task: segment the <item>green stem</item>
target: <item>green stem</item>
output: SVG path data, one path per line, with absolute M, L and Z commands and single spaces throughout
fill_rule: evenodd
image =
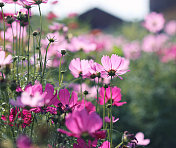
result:
M 45 55 L 44 66 L 43 73 L 41 79 L 41 83 L 42 85 L 42 81 L 43 81 L 46 68 L 46 62 L 48 49 L 51 43 L 50 41 L 47 46 Z
M 28 27 L 28 51 L 27 55 L 28 63 L 27 78 L 27 83 L 29 83 L 29 68 L 30 64 L 29 57 L 29 51 L 30 37 L 30 18 L 29 14 L 30 16 L 29 11 L 31 9 L 28 9 L 28 24 L 29 22 Z
M 36 60 L 35 57 L 35 47 L 36 49 L 35 44 L 34 35 L 33 37 L 33 43 L 34 55 L 34 73 L 33 84 L 35 82 L 35 78 L 36 68 L 35 63 L 36 65 L 35 60 Z
M 110 144 L 112 148 L 112 134 L 113 130 L 112 132 L 113 127 L 112 116 L 112 86 L 110 86 L 111 96 L 111 103 L 110 114 L 111 118 L 110 127 L 110 140 L 111 138 Z M 112 82 L 112 75 L 111 77 L 111 84 Z
M 61 56 L 59 68 L 59 88 L 61 85 L 61 68 L 62 56 Z
M 13 50 L 13 57 L 15 54 L 14 49 L 15 51 L 14 46 L 14 33 L 13 28 L 11 23 L 12 34 L 13 36 L 13 48 L 12 46 Z M 13 59 L 13 79 L 14 81 L 15 71 L 15 63 Z
M 106 91 L 106 87 L 105 89 L 104 96 L 104 100 L 103 113 L 103 129 L 105 129 L 105 110 L 106 106 L 105 101 Z
M 5 38 L 5 20 L 3 10 L 2 6 L 1 9 L 3 20 L 4 33 L 4 51 L 6 51 Z
M 114 148 L 119 148 L 123 143 L 122 141 L 120 144 L 119 144 Z

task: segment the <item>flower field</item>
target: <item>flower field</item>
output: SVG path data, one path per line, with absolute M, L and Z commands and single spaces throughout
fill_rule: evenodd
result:
M 0 7 L 0 109 L 0 148 L 92 148 L 167 148 L 176 146 L 175 135 L 176 114 L 175 116 L 176 106 L 176 20 L 171 20 L 167 21 L 162 13 L 152 12 L 146 16 L 142 22 L 123 22 L 120 26 L 107 30 L 91 29 L 91 24 L 80 21 L 78 16 L 75 12 L 63 19 L 59 19 L 57 15 L 52 11 L 45 15 L 42 12 L 41 5 L 57 5 L 60 1 L 34 0 L 0 0 Z M 9 4 L 14 5 L 14 12 L 7 12 L 3 10 Z M 38 8 L 38 15 L 33 13 L 33 7 Z

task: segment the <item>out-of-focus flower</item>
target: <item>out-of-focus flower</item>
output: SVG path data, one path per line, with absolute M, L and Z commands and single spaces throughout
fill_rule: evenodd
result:
M 26 107 L 24 106 L 36 107 L 40 107 L 45 105 L 47 106 L 52 105 L 52 104 L 56 106 L 59 102 L 59 100 L 57 98 L 57 91 L 54 95 L 54 89 L 52 85 L 50 84 L 46 84 L 45 90 L 43 93 L 42 86 L 40 83 L 35 83 L 37 84 L 33 85 L 30 84 L 26 86 L 24 91 L 22 92 L 21 96 L 17 97 L 17 100 L 10 100 L 10 103 L 15 106 Z
M 77 78 L 81 76 L 84 78 L 86 77 L 88 73 L 90 68 L 89 61 L 87 60 L 80 60 L 80 58 L 75 58 L 77 59 L 74 59 L 70 62 L 69 69 L 75 78 Z
M 168 49 L 164 49 L 163 51 L 160 52 L 162 53 L 161 60 L 164 64 L 165 63 L 173 60 L 174 61 L 175 60 L 176 62 L 176 46 L 173 46 Z
M 135 42 L 125 44 L 123 47 L 123 51 L 125 56 L 125 58 L 129 59 L 133 59 L 134 60 L 139 58 L 140 57 L 140 53 L 141 51 L 139 43 L 137 41 L 133 41 Z
M 24 135 L 20 135 L 20 137 L 19 135 L 16 141 L 16 144 L 17 148 L 32 148 L 32 142 L 30 138 L 28 136 Z
M 156 52 L 160 50 L 161 48 L 165 48 L 163 46 L 166 42 L 168 39 L 168 37 L 167 36 L 163 34 L 158 34 L 160 35 L 149 35 L 145 37 L 144 37 L 142 45 L 142 50 L 146 52 Z
M 9 4 L 16 4 L 21 5 L 21 4 L 20 0 L 2 0 L 2 2 Z
M 165 27 L 165 32 L 169 35 L 176 35 L 176 20 L 172 20 L 168 22 Z
M 149 144 L 150 143 L 150 139 L 144 139 L 144 134 L 142 132 L 138 132 L 135 136 L 137 140 L 137 145 L 144 145 L 145 146 Z
M 6 65 L 10 64 L 11 62 L 12 64 L 12 57 L 13 56 L 9 55 L 6 57 L 5 58 L 6 52 L 1 50 L 0 51 L 0 68 L 5 66 Z
M 102 120 L 98 114 L 94 112 L 90 113 L 90 114 L 84 109 L 80 111 L 74 111 L 74 112 L 67 115 L 65 123 L 66 126 L 71 132 L 66 131 L 62 129 L 58 129 L 58 131 L 63 133 L 69 136 L 79 137 L 84 136 L 89 136 L 97 138 L 97 136 L 100 137 L 102 137 L 100 136 L 105 133 L 101 132 L 100 134 L 99 130 L 101 129 L 102 125 Z M 104 138 L 104 135 L 103 136 Z
M 111 121 L 111 120 L 107 115 L 105 118 L 105 122 L 110 123 Z M 114 123 L 118 121 L 120 119 L 118 118 L 114 119 L 116 118 L 114 117 L 112 117 L 112 122 Z
M 121 79 L 123 78 L 118 75 L 122 75 L 129 71 L 128 68 L 129 61 L 128 61 L 124 58 L 114 54 L 112 54 L 111 58 L 108 56 L 103 56 L 101 59 L 101 61 L 103 68 L 99 65 L 100 66 L 99 69 L 101 72 L 101 76 L 105 78 L 110 77 L 108 76 L 113 77 L 117 76 Z
M 73 18 L 79 15 L 76 13 L 69 13 L 68 16 L 69 18 Z
M 52 20 L 56 18 L 58 18 L 58 17 L 55 13 L 51 12 L 49 12 L 46 17 L 48 20 Z
M 71 95 L 71 97 L 69 91 L 66 89 L 60 89 L 59 94 L 59 99 L 62 104 L 63 105 L 65 110 L 70 110 L 71 109 L 72 110 L 73 106 L 74 108 L 77 103 L 78 98 L 77 94 L 73 91 Z
M 127 102 L 120 102 L 121 100 L 121 89 L 117 87 L 112 87 L 108 86 L 110 87 L 106 88 L 106 94 L 105 92 L 105 88 L 103 87 L 100 88 L 100 90 L 99 95 L 100 93 L 99 101 L 100 105 L 103 105 L 104 103 L 104 95 L 105 97 L 105 105 L 110 99 L 111 101 L 111 88 L 112 90 L 112 101 L 113 101 L 112 105 L 119 106 L 121 106 Z
M 21 125 L 23 129 L 24 128 L 27 126 L 29 126 L 29 125 L 32 121 L 32 117 L 31 112 L 25 109 L 21 110 L 23 111 L 18 111 L 20 110 L 16 108 L 12 108 L 10 111 L 10 113 L 9 117 L 7 116 L 2 115 L 1 119 L 5 121 L 10 121 L 7 123 L 11 126 L 17 126 Z M 18 122 L 14 122 L 16 118 L 20 121 L 17 123 Z
M 108 141 L 104 141 L 102 145 L 99 147 L 97 148 L 110 148 L 110 142 Z
M 6 40 L 10 41 L 11 43 L 13 40 L 13 35 L 14 37 L 15 38 L 19 38 L 20 34 L 20 26 L 21 28 L 21 38 L 25 38 L 27 34 L 26 29 L 26 27 L 24 27 L 22 28 L 19 23 L 13 22 L 12 25 L 12 27 L 8 27 L 5 33 L 6 34 L 5 39 Z M 4 39 L 4 33 L 5 32 L 1 31 L 1 38 Z M 13 27 L 13 31 L 12 33 L 12 29 Z
M 143 24 L 144 27 L 151 32 L 155 33 L 158 32 L 163 29 L 165 21 L 165 20 L 162 14 L 160 13 L 153 12 L 149 14 L 145 17 L 145 22 Z

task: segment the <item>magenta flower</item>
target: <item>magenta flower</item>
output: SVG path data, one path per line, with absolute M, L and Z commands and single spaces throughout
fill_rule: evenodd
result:
M 32 121 L 32 117 L 31 112 L 25 109 L 21 110 L 23 111 L 18 111 L 20 110 L 16 108 L 12 108 L 10 111 L 10 115 L 8 116 L 6 116 L 2 115 L 1 118 L 2 120 L 7 121 L 9 122 L 7 123 L 11 126 L 19 126 L 20 123 L 21 125 L 21 127 L 24 128 L 27 126 L 29 126 Z M 20 120 L 21 120 L 21 122 L 17 124 L 17 122 L 15 122 L 16 118 Z
M 113 104 L 111 105 L 120 106 L 121 106 L 127 102 L 120 102 L 121 100 L 121 89 L 117 87 L 112 87 L 112 98 Z M 100 93 L 99 101 L 100 105 L 103 105 L 104 103 L 104 93 L 105 95 L 105 105 L 110 99 L 111 101 L 111 88 L 110 85 L 107 89 L 106 87 L 106 94 L 105 92 L 105 88 L 103 87 L 100 88 L 100 90 L 99 95 Z
M 89 135 L 93 137 L 101 137 L 99 136 L 103 134 L 104 134 L 103 132 L 100 134 L 99 131 L 101 129 L 102 125 L 102 120 L 98 114 L 94 112 L 90 113 L 90 114 L 84 109 L 80 111 L 74 111 L 74 112 L 69 114 L 66 118 L 65 124 L 66 126 L 71 132 L 66 131 L 62 129 L 58 129 L 58 131 L 63 133 L 69 136 L 80 137 L 83 135 Z
M 75 107 L 75 106 L 77 103 L 78 98 L 77 94 L 73 91 L 71 95 L 71 96 L 70 98 L 70 94 L 68 90 L 66 89 L 60 89 L 59 93 L 59 97 L 60 101 L 64 107 L 64 109 L 70 109 L 74 107 Z
M 73 148 L 91 148 L 96 147 L 97 143 L 97 140 L 94 140 L 93 142 L 90 140 L 88 140 L 88 145 L 83 139 L 79 138 L 78 137 L 77 141 L 78 142 L 73 144 Z
M 165 21 L 165 20 L 162 14 L 154 12 L 153 12 L 149 14 L 145 17 L 145 21 L 143 25 L 145 28 L 151 32 L 155 33 L 158 32 L 163 29 Z
M 75 58 L 77 59 L 73 59 L 70 63 L 69 68 L 74 77 L 77 78 L 80 76 L 82 76 L 84 79 L 86 77 L 88 73 L 90 68 L 89 63 L 89 61 L 87 60 L 80 60 L 80 58 Z
M 6 65 L 10 64 L 11 62 L 12 64 L 12 56 L 10 55 L 9 54 L 6 58 L 5 55 L 6 54 L 5 51 L 0 51 L 0 68 L 5 66 Z
M 106 141 L 104 142 L 103 143 L 100 147 L 97 148 L 110 148 L 110 142 L 108 141 Z
M 16 144 L 17 148 L 32 148 L 33 146 L 32 147 L 32 142 L 30 138 L 28 136 L 24 135 L 20 135 L 20 137 L 19 135 L 16 141 Z
M 137 145 L 144 145 L 145 146 L 149 144 L 150 143 L 150 139 L 144 139 L 144 134 L 142 132 L 138 132 L 135 136 L 137 140 Z
M 108 56 L 104 56 L 101 58 L 101 62 L 103 66 L 103 71 L 102 68 L 99 64 L 99 69 L 101 72 L 101 76 L 105 78 L 107 78 L 109 76 L 113 77 L 117 76 L 121 79 L 123 78 L 118 75 L 122 75 L 129 71 L 128 68 L 129 61 L 126 60 L 126 59 L 114 54 L 112 54 L 111 58 Z

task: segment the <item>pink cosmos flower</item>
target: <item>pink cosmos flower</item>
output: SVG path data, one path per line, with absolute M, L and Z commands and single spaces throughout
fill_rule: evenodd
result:
M 134 41 L 134 42 L 126 44 L 123 46 L 123 50 L 124 54 L 127 59 L 133 59 L 134 60 L 139 58 L 141 53 L 140 54 L 141 51 L 139 43 L 136 41 Z
M 2 120 L 7 121 L 9 122 L 7 123 L 11 126 L 19 126 L 19 124 L 21 124 L 21 127 L 24 128 L 27 126 L 29 126 L 32 121 L 32 117 L 31 112 L 25 109 L 21 110 L 23 111 L 18 111 L 20 110 L 16 108 L 12 108 L 10 111 L 10 113 L 9 117 L 7 116 L 2 115 L 1 118 Z M 17 124 L 16 123 L 18 122 L 14 122 L 16 119 L 17 118 L 21 120 L 21 122 Z
M 86 77 L 88 73 L 90 68 L 89 63 L 89 61 L 87 60 L 80 60 L 80 58 L 75 58 L 77 59 L 74 59 L 70 62 L 69 69 L 75 78 L 79 78 L 77 77 L 82 76 L 84 79 Z
M 60 89 L 59 94 L 59 99 L 62 104 L 65 110 L 66 109 L 72 109 L 77 103 L 78 98 L 77 94 L 73 91 L 71 95 L 71 96 L 70 98 L 70 94 L 68 90 L 66 89 Z
M 107 115 L 105 118 L 105 122 L 110 123 L 111 121 L 111 120 Z M 114 123 L 118 121 L 120 119 L 118 118 L 114 119 L 116 118 L 114 117 L 112 117 L 112 122 Z
M 104 142 L 103 143 L 100 147 L 97 148 L 110 148 L 110 142 L 108 141 L 106 141 Z
M 164 63 L 174 60 L 172 61 L 176 61 L 176 45 L 175 45 L 171 47 L 162 51 L 162 54 L 161 61 Z
M 28 136 L 24 135 L 20 135 L 20 137 L 19 135 L 16 141 L 16 144 L 17 148 L 32 148 L 32 142 L 30 138 Z
M 162 14 L 154 12 L 153 12 L 149 14 L 145 17 L 145 21 L 143 25 L 145 28 L 151 32 L 155 33 L 163 29 L 165 21 L 165 20 Z
M 150 139 L 144 139 L 144 134 L 142 132 L 138 132 L 135 136 L 138 142 L 137 141 L 137 145 L 144 145 L 145 146 L 149 144 L 150 143 Z
M 42 3 L 47 3 L 49 1 L 47 0 L 20 0 L 23 5 L 29 6 L 34 5 L 38 5 Z
M 112 105 L 118 106 L 122 106 L 122 105 L 127 103 L 125 102 L 120 102 L 121 100 L 121 89 L 117 87 L 116 86 L 111 88 L 110 86 L 107 88 L 106 89 L 106 94 L 105 92 L 105 88 L 103 87 L 100 88 L 99 95 L 100 93 L 99 101 L 100 105 L 103 105 L 104 103 L 104 94 L 105 96 L 105 105 L 111 98 L 111 90 L 112 88 L 112 99 L 113 103 Z
M 2 2 L 9 4 L 16 4 L 21 5 L 20 1 L 18 0 L 2 0 Z
M 109 76 L 113 77 L 117 76 L 121 79 L 123 78 L 118 75 L 122 75 L 129 71 L 128 68 L 129 61 L 128 61 L 124 58 L 114 54 L 112 54 L 111 58 L 108 56 L 103 56 L 101 59 L 101 61 L 103 68 L 99 65 L 100 66 L 99 69 L 101 71 L 101 75 L 103 78 L 107 78 Z
M 168 39 L 168 37 L 167 36 L 163 34 L 158 34 L 160 35 L 148 35 L 145 37 L 144 37 L 142 45 L 142 50 L 146 52 L 154 52 L 159 51 L 162 47 L 163 49 L 163 46 L 166 42 Z
M 48 20 L 52 20 L 56 18 L 58 18 L 58 17 L 55 13 L 51 12 L 49 12 L 46 17 Z
M 83 51 L 87 53 L 93 51 L 97 50 L 96 49 L 96 44 L 95 44 L 85 36 L 81 36 L 77 37 L 73 37 L 71 40 L 71 42 L 69 48 L 70 51 L 78 51 L 82 49 Z
M 14 100 L 10 100 L 10 103 L 15 106 L 26 107 L 24 106 L 36 107 L 40 107 L 45 105 L 47 106 L 52 105 L 52 104 L 56 106 L 59 102 L 59 100 L 57 98 L 57 91 L 54 95 L 54 89 L 52 85 L 50 84 L 46 84 L 45 90 L 43 93 L 42 86 L 40 83 L 35 83 L 37 84 L 33 85 L 30 84 L 25 87 L 25 89 L 22 93 L 20 97 L 18 97 L 16 101 Z
M 97 136 L 100 137 L 101 137 L 102 133 L 103 134 L 105 133 L 102 131 L 98 131 L 101 129 L 102 125 L 102 120 L 98 114 L 94 112 L 90 113 L 90 114 L 84 109 L 80 111 L 74 111 L 74 112 L 67 115 L 65 121 L 66 119 L 65 124 L 66 126 L 71 132 L 66 131 L 62 129 L 58 129 L 58 131 L 63 133 L 69 136 L 73 136 L 78 138 L 82 136 L 84 133 L 84 135 L 86 134 L 96 138 Z M 104 135 L 103 136 L 104 138 Z
M 176 34 L 176 20 L 172 20 L 168 22 L 165 27 L 165 31 L 168 35 L 172 35 L 171 36 Z
M 10 64 L 11 62 L 12 64 L 12 56 L 10 55 L 9 54 L 6 58 L 5 55 L 6 54 L 5 51 L 0 51 L 0 68 L 5 66 L 6 65 Z

